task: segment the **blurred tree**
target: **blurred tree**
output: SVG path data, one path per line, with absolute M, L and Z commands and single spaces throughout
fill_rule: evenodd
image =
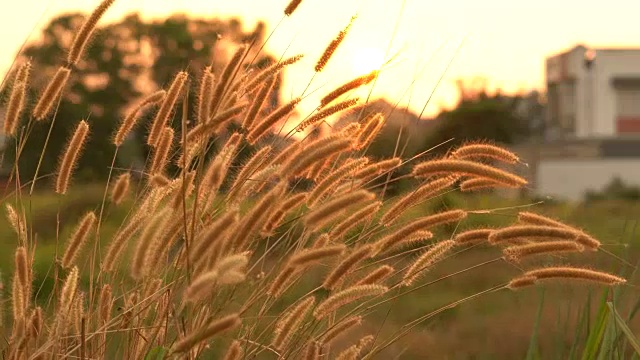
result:
M 607 200 L 608 201 L 616 200 L 629 201 L 636 201 L 640 200 L 640 187 L 626 183 L 619 177 L 615 177 L 605 186 L 599 190 L 589 190 L 585 192 L 585 202 L 588 203 Z
M 525 139 L 530 135 L 529 116 L 524 110 L 530 111 L 528 107 L 522 107 L 525 100 L 531 98 L 520 96 L 507 96 L 500 93 L 490 94 L 485 90 L 484 82 L 474 84 L 473 88 L 467 86 L 460 80 L 458 86 L 461 100 L 453 110 L 444 111 L 437 116 L 435 128 L 427 138 L 425 149 L 447 142 L 445 146 L 438 147 L 435 151 L 439 153 L 445 152 L 449 149 L 469 141 L 489 141 L 506 144 L 513 144 Z
M 178 71 L 185 70 L 190 73 L 189 115 L 195 114 L 195 98 L 200 74 L 205 66 L 212 64 L 215 73 L 219 74 L 238 44 L 253 41 L 260 43 L 264 38 L 264 25 L 260 22 L 254 31 L 244 33 L 238 20 L 190 19 L 182 15 L 146 23 L 135 13 L 118 22 L 99 27 L 83 58 L 74 71 L 59 105 L 40 172 L 41 176 L 55 172 L 62 149 L 79 119 L 88 119 L 92 131 L 80 161 L 76 178 L 87 180 L 101 179 L 107 176 L 115 148 L 111 141 L 113 132 L 128 109 L 142 97 L 168 85 Z M 67 14 L 52 20 L 45 28 L 39 42 L 28 45 L 22 56 L 31 59 L 33 67 L 30 93 L 31 105 L 63 61 L 75 31 L 80 25 L 84 17 L 79 14 Z M 24 150 L 19 160 L 21 178 L 28 181 L 32 178 L 52 120 L 33 124 Z M 148 114 L 137 127 L 135 134 L 119 151 L 116 166 L 141 168 L 149 150 L 144 145 L 145 129 L 152 114 Z M 16 145 L 13 139 L 5 141 L 5 167 L 14 163 Z M 263 67 L 275 59 L 261 53 L 251 67 Z M 178 105 L 172 124 L 179 136 L 181 105 Z M 278 104 L 279 79 L 270 100 L 273 107 Z M 254 46 L 247 57 L 247 62 L 256 56 L 259 46 Z M 29 107 L 21 124 L 26 129 Z

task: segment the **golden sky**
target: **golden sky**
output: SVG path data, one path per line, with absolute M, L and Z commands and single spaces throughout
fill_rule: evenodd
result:
M 511 92 L 534 88 L 544 88 L 544 57 L 579 44 L 608 47 L 640 47 L 640 28 L 637 24 L 637 15 L 640 11 L 640 0 L 581 1 L 575 0 L 445 0 L 304 0 L 293 16 L 282 21 L 266 47 L 271 53 L 288 55 L 305 54 L 305 59 L 291 68 L 286 75 L 284 97 L 298 96 L 307 86 L 317 57 L 354 14 L 358 16 L 349 34 L 321 76 L 315 78 L 309 89 L 319 89 L 318 94 L 327 93 L 334 87 L 377 66 L 387 54 L 397 56 L 390 67 L 383 71 L 373 89 L 373 96 L 382 96 L 420 113 L 443 73 L 443 77 L 424 115 L 433 115 L 442 107 L 452 106 L 456 99 L 455 79 L 477 76 L 486 77 L 492 86 Z M 258 18 L 267 22 L 267 32 L 273 31 L 283 16 L 282 12 L 289 0 L 116 0 L 115 4 L 106 14 L 104 21 L 113 21 L 128 12 L 137 11 L 145 17 L 156 17 L 181 12 L 202 17 L 241 17 L 248 28 L 252 28 Z M 44 25 L 52 17 L 64 11 L 91 11 L 100 0 L 3 0 L 0 6 L 0 74 L 5 74 L 21 44 L 35 27 Z M 317 104 L 317 97 L 309 97 L 305 106 L 311 109 Z M 365 99 L 369 91 L 363 90 L 359 94 Z

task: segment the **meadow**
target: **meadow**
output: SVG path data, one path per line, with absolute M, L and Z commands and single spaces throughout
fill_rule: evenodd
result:
M 428 322 L 421 324 L 388 351 L 386 356 L 405 359 L 443 359 L 584 358 L 586 339 L 598 325 L 585 323 L 584 317 L 588 314 L 595 320 L 598 314 L 598 304 L 604 291 L 598 287 L 570 286 L 551 284 L 543 289 L 531 288 L 512 293 L 497 292 L 447 310 Z M 616 256 L 601 256 L 584 264 L 631 275 L 636 264 L 624 265 L 638 258 L 637 218 L 627 215 L 640 213 L 640 204 L 630 201 L 601 201 L 588 205 L 566 202 L 540 201 L 536 199 L 509 199 L 490 194 L 469 194 L 451 193 L 416 207 L 405 217 L 410 218 L 433 212 L 435 206 L 451 207 L 463 203 L 470 209 L 491 211 L 486 214 L 479 214 L 461 224 L 461 228 L 484 226 L 499 227 L 513 222 L 519 209 L 532 208 L 541 213 L 567 221 L 604 240 L 607 248 Z M 354 341 L 370 331 L 391 333 L 429 309 L 436 309 L 476 293 L 518 274 L 518 269 L 505 262 L 493 263 L 477 268 L 473 267 L 496 259 L 501 254 L 490 247 L 480 246 L 459 253 L 433 270 L 425 281 L 430 282 L 445 277 L 436 284 L 390 301 L 374 314 L 360 330 L 346 337 Z M 63 250 L 55 238 L 66 238 L 74 229 L 68 225 L 57 228 L 56 223 L 68 224 L 68 218 L 75 218 L 93 209 L 103 196 L 104 184 L 75 186 L 63 200 L 45 189 L 36 193 L 26 205 L 35 216 L 27 222 L 39 225 L 33 231 L 39 234 L 33 265 L 36 289 L 34 299 L 37 304 L 45 305 L 53 289 L 54 258 Z M 129 201 L 122 206 L 109 209 L 108 220 L 102 224 L 100 238 L 107 239 L 113 237 L 133 203 Z M 0 219 L 2 235 L 0 262 L 6 264 L 12 263 L 15 246 L 14 233 L 7 218 Z M 313 283 L 322 277 L 322 270 L 304 280 L 284 298 L 284 302 L 293 302 L 313 287 Z M 636 289 L 627 289 L 617 302 L 624 314 L 631 314 L 637 298 Z M 89 284 L 88 276 L 81 276 L 81 282 Z M 639 325 L 637 320 L 630 319 L 634 329 Z M 445 278 L 460 271 L 465 273 Z M 271 261 L 278 262 L 275 255 Z

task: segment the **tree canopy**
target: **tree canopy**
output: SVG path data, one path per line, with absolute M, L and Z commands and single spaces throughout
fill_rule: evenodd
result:
M 192 19 L 179 15 L 146 23 L 136 14 L 127 16 L 118 22 L 99 27 L 83 58 L 73 72 L 57 108 L 55 117 L 39 123 L 29 121 L 29 107 L 25 113 L 18 131 L 31 131 L 19 160 L 20 177 L 29 181 L 33 175 L 52 122 L 54 121 L 39 175 L 54 173 L 60 154 L 79 119 L 86 119 L 91 125 L 91 133 L 86 145 L 86 156 L 81 157 L 77 177 L 94 180 L 107 177 L 110 169 L 103 164 L 110 164 L 116 147 L 111 142 L 113 132 L 125 114 L 140 98 L 168 85 L 178 70 L 188 71 L 191 75 L 190 94 L 196 93 L 199 78 L 204 66 L 211 65 L 215 74 L 219 74 L 237 45 L 253 41 L 259 44 L 263 39 L 264 24 L 259 23 L 256 29 L 245 33 L 239 20 Z M 84 17 L 80 14 L 66 14 L 52 20 L 45 28 L 39 41 L 29 44 L 21 56 L 31 60 L 33 68 L 29 92 L 30 105 L 34 104 L 39 92 L 44 88 L 64 59 L 75 32 Z M 138 168 L 148 153 L 143 144 L 145 132 L 141 130 L 145 125 L 143 120 L 133 137 L 120 148 L 115 166 L 130 167 L 138 161 Z M 259 55 L 251 66 L 261 68 L 275 59 L 267 54 L 257 54 L 258 46 L 254 46 L 246 58 L 251 59 Z M 11 164 L 15 158 L 16 140 L 10 138 L 5 143 L 5 164 Z M 271 104 L 277 107 L 280 79 L 271 97 Z M 195 114 L 194 96 L 190 96 L 188 114 Z M 172 121 L 178 137 L 180 133 L 180 121 Z M 181 104 L 175 114 L 182 114 Z

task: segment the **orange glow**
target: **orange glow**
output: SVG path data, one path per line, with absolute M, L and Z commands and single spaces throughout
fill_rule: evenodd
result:
M 420 113 L 429 98 L 424 116 L 433 116 L 444 106 L 453 106 L 457 100 L 456 79 L 480 76 L 488 79 L 490 88 L 498 85 L 507 93 L 523 89 L 544 89 L 544 58 L 580 43 L 596 47 L 640 46 L 640 27 L 628 26 L 636 22 L 635 16 L 640 10 L 640 2 L 624 1 L 617 6 L 596 2 L 541 0 L 533 2 L 455 0 L 442 2 L 415 0 L 392 1 L 388 0 L 303 0 L 293 16 L 284 17 L 283 12 L 290 0 L 245 0 L 241 1 L 219 0 L 160 1 L 150 0 L 118 0 L 105 16 L 104 22 L 118 21 L 126 13 L 137 12 L 145 19 L 164 17 L 175 12 L 197 17 L 238 17 L 249 30 L 259 20 L 265 21 L 267 34 L 274 32 L 264 49 L 277 56 L 303 54 L 306 58 L 286 71 L 282 95 L 284 101 L 300 95 L 306 87 L 313 72 L 313 65 L 324 48 L 355 14 L 357 19 L 342 45 L 321 75 L 316 78 L 310 88 L 321 88 L 306 98 L 300 111 L 303 115 L 316 109 L 318 99 L 333 88 L 380 65 L 382 55 L 392 56 L 400 51 L 402 59 L 384 67 L 373 89 L 372 97 L 384 97 Z M 89 12 L 99 0 L 22 0 L 17 2 L 2 2 L 0 8 L 0 78 L 9 67 L 22 42 L 36 26 L 32 40 L 37 39 L 38 30 L 57 14 L 70 11 Z M 471 35 L 471 39 L 457 52 L 458 40 Z

